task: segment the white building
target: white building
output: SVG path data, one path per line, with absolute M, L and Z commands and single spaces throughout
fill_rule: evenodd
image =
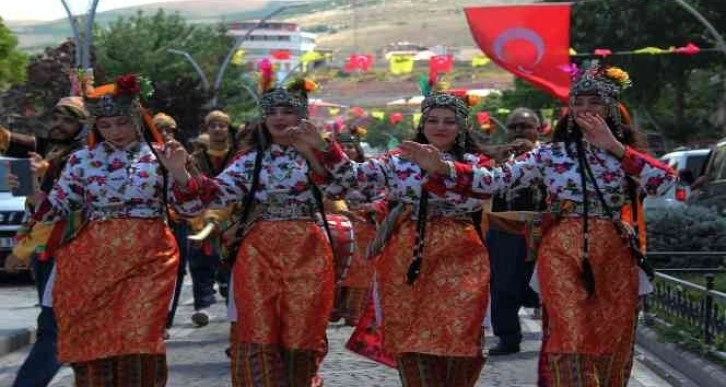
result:
M 245 59 L 253 63 L 264 58 L 268 58 L 278 65 L 281 73 L 286 74 L 294 69 L 299 70 L 300 56 L 307 52 L 315 50 L 316 46 L 316 34 L 302 31 L 300 25 L 293 23 L 268 21 L 255 28 L 259 21 L 229 23 L 229 34 L 239 39 L 243 39 L 250 29 L 254 28 L 251 34 L 241 45 L 241 49 L 245 51 Z M 289 52 L 289 59 L 275 59 L 271 56 L 274 52 L 281 53 Z

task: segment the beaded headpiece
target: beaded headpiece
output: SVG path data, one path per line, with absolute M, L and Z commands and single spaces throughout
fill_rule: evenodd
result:
M 299 119 L 308 118 L 308 94 L 313 92 L 319 87 L 316 83 L 310 80 L 302 78 L 294 80 L 283 87 L 278 85 L 273 87 L 275 83 L 273 70 L 271 64 L 265 62 L 260 64 L 260 86 L 262 94 L 259 100 L 259 104 L 263 120 L 274 107 L 291 107 L 295 109 Z
M 575 97 L 583 95 L 596 95 L 600 97 L 603 103 L 607 105 L 610 109 L 611 117 L 619 119 L 620 116 L 618 107 L 621 93 L 632 85 L 629 74 L 620 68 L 612 66 L 600 65 L 597 61 L 593 61 L 587 66 L 580 70 L 573 66 L 570 96 L 570 104 L 574 105 Z
M 123 116 L 129 117 L 134 123 L 140 136 L 142 136 L 144 127 L 148 128 L 155 142 L 163 144 L 163 138 L 159 133 L 153 121 L 153 117 L 141 106 L 141 96 L 149 97 L 153 92 L 151 82 L 132 74 L 117 77 L 115 83 L 103 85 L 98 87 L 92 87 L 92 77 L 83 80 L 82 91 L 85 105 L 90 115 L 89 127 L 94 127 L 96 118 Z M 88 135 L 88 144 L 94 146 L 97 140 L 92 130 Z
M 429 74 L 429 77 L 422 76 L 419 82 L 420 89 L 425 98 L 421 104 L 421 112 L 424 118 L 433 108 L 441 108 L 453 110 L 455 114 L 455 118 L 459 129 L 458 144 L 462 149 L 465 147 L 466 135 L 469 129 L 469 106 L 476 102 L 467 95 L 466 90 L 460 89 L 448 89 L 449 84 L 438 80 L 436 75 Z M 425 120 L 423 119 L 419 122 L 418 131 L 422 132 Z

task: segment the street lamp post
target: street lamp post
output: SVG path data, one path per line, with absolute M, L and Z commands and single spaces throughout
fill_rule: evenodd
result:
M 85 69 L 90 68 L 90 52 L 93 36 L 93 26 L 97 7 L 100 0 L 92 0 L 92 1 L 86 14 L 85 29 L 82 35 L 79 29 L 78 17 L 74 16 L 68 3 L 67 0 L 60 0 L 66 12 L 72 30 L 75 48 L 75 66 Z
M 207 77 L 201 67 L 193 58 L 188 52 L 180 50 L 172 49 L 168 49 L 167 51 L 173 54 L 179 55 L 184 57 L 193 67 L 199 76 L 201 80 L 203 87 L 205 91 L 209 91 L 210 85 Z
M 62 5 L 63 5 L 67 15 L 72 30 L 74 42 L 75 52 L 75 65 L 78 66 L 81 64 L 81 38 L 78 29 L 77 19 L 74 16 L 66 0 L 61 0 Z
M 713 37 L 715 41 L 717 49 L 726 55 L 726 42 L 723 37 L 715 27 L 696 9 L 691 5 L 684 0 L 672 0 L 694 16 L 709 32 Z

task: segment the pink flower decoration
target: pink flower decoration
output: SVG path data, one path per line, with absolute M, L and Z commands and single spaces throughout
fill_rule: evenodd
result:
M 594 51 L 594 55 L 599 56 L 604 58 L 605 57 L 612 55 L 612 51 L 609 49 L 605 49 L 599 48 L 601 49 L 595 49 Z
M 579 69 L 576 63 L 568 63 L 570 64 L 558 66 L 558 68 L 567 73 L 571 76 L 578 74 L 579 70 Z
M 680 47 L 676 48 L 675 52 L 678 54 L 685 55 L 694 55 L 698 54 L 701 50 L 699 47 L 692 43 L 690 43 L 684 47 Z

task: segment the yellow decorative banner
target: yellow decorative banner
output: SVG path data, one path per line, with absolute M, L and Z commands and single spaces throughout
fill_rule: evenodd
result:
M 395 75 L 408 74 L 412 72 L 414 67 L 414 57 L 411 55 L 392 55 L 389 61 L 389 69 L 391 73 Z
M 491 62 L 490 57 L 489 59 L 486 55 L 480 54 L 473 57 L 471 62 L 471 66 L 474 67 L 481 67 L 485 66 Z
M 330 107 L 329 106 L 328 111 L 331 116 L 335 116 L 339 114 L 340 112 L 340 108 L 334 107 Z
M 319 52 L 315 51 L 309 51 L 307 52 L 306 52 L 301 56 L 300 61 L 305 64 L 312 62 L 314 62 L 325 58 L 324 55 Z
M 420 120 L 422 117 L 422 113 L 413 113 L 412 118 L 413 123 L 414 127 L 418 127 Z
M 240 65 L 244 63 L 245 61 L 245 56 L 246 52 L 244 50 L 240 49 L 241 50 L 237 50 L 232 58 L 231 63 L 234 65 Z
M 665 50 L 657 47 L 647 47 L 636 50 L 633 51 L 634 54 L 644 54 L 655 55 L 666 54 L 670 52 L 669 50 Z
M 577 55 L 576 49 L 575 51 L 574 48 L 570 48 L 569 51 L 569 55 Z
M 380 120 L 384 120 L 385 118 L 385 112 L 380 110 L 374 110 L 371 112 L 371 116 L 376 119 Z

